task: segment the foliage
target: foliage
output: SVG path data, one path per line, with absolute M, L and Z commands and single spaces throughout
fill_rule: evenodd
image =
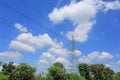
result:
M 1 63 L 2 69 L 0 72 L 0 80 L 120 80 L 120 72 L 114 73 L 114 71 L 109 67 L 105 67 L 105 65 L 103 64 L 91 64 L 91 65 L 83 63 L 78 65 L 79 73 L 80 74 L 72 73 L 67 73 L 65 69 L 63 64 L 59 62 L 54 63 L 53 65 L 48 68 L 48 71 L 45 75 L 43 72 L 40 74 L 39 75 L 35 74 L 36 68 L 32 67 L 29 65 L 25 63 L 22 63 L 16 66 L 15 67 L 14 62 L 4 63 L 3 62 Z
M 8 63 L 4 63 L 2 66 L 2 73 L 6 75 L 11 75 L 13 71 L 14 71 L 16 66 L 15 67 L 14 62 L 10 62 L 7 64 Z
M 79 78 L 81 77 L 77 74 L 75 73 L 74 73 L 67 73 L 67 79 L 65 80 L 83 80 Z
M 22 63 L 17 66 L 14 65 L 14 62 L 10 62 L 7 64 L 8 63 L 3 63 L 2 66 L 1 76 L 4 78 L 9 78 L 7 79 L 10 80 L 33 80 L 34 78 L 34 74 L 36 70 L 36 69 L 32 67 L 25 63 Z M 0 79 L 0 80 L 4 80 L 4 79 Z M 6 79 L 5 79 L 6 80 L 8 80 Z
M 62 69 L 64 69 L 64 67 L 62 63 L 58 62 L 54 63 L 53 65 Z
M 46 80 L 46 78 L 40 75 L 36 75 L 35 78 L 35 80 Z
M 0 73 L 0 80 L 9 80 L 8 76 L 7 76 L 2 73 Z
M 53 77 L 48 73 L 46 76 L 46 80 L 53 80 Z
M 104 80 L 104 76 L 103 72 L 105 67 L 103 64 L 92 64 L 91 67 L 91 73 L 94 77 L 95 80 Z
M 117 72 L 114 77 L 115 80 L 120 80 L 120 72 Z
M 108 67 L 104 69 L 104 79 L 107 80 L 113 80 L 114 76 L 113 75 L 115 74 L 113 70 L 112 70 Z
M 36 70 L 36 69 L 32 67 L 25 63 L 21 63 L 21 64 L 17 66 L 12 75 L 11 80 L 33 80 L 34 78 L 34 74 Z
M 80 77 L 80 80 L 87 80 L 83 77 Z
M 79 72 L 81 76 L 87 78 L 85 79 L 90 80 L 90 66 L 87 64 L 83 63 L 78 65 Z
M 102 64 L 92 64 L 91 67 L 91 73 L 93 77 L 94 75 L 94 80 L 113 80 L 114 71 L 112 70 L 108 67 L 106 67 Z
M 63 64 L 59 62 L 55 62 L 57 63 L 53 63 L 55 64 L 49 68 L 48 67 L 48 72 L 53 78 L 53 80 L 65 80 L 65 70 Z

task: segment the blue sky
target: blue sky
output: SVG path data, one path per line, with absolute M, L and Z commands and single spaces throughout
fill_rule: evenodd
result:
M 71 45 L 71 36 L 75 35 L 74 36 L 75 42 L 75 51 L 74 55 L 78 58 L 77 63 L 86 63 L 90 64 L 99 63 L 103 63 L 107 66 L 111 67 L 115 72 L 120 71 L 119 69 L 120 65 L 120 30 L 120 1 L 118 0 L 50 0 L 3 0 L 5 1 L 0 1 L 0 60 L 4 62 L 8 62 L 13 61 L 17 64 L 22 63 L 20 62 L 25 62 L 37 68 L 39 70 L 36 72 L 45 71 L 51 65 L 55 62 L 59 61 L 63 63 L 66 68 L 69 69 L 71 64 L 69 59 L 71 54 Z

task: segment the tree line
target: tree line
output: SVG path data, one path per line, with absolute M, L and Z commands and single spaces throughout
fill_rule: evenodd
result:
M 88 64 L 84 63 L 78 64 L 78 67 L 77 65 L 79 72 L 79 73 L 80 74 L 71 72 L 68 73 L 65 68 L 63 64 L 59 62 L 54 63 L 54 64 L 47 69 L 47 73 L 45 75 L 42 71 L 40 74 L 35 74 L 36 70 L 37 69 L 31 66 L 26 63 L 21 63 L 18 65 L 14 65 L 14 62 L 5 63 L 1 62 L 0 65 L 2 68 L 0 72 L 0 80 L 120 80 L 120 72 L 116 72 L 116 73 L 109 67 L 105 67 L 105 65 L 103 64 Z

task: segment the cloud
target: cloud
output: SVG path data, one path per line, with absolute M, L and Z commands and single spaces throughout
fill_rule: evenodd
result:
M 13 59 L 17 60 L 23 57 L 23 55 L 22 55 L 18 52 L 1 52 L 0 54 L 0 58 L 6 58 Z
M 19 41 L 12 41 L 10 44 L 10 48 L 14 49 L 15 50 L 22 51 L 31 52 L 35 52 L 35 48 L 27 44 L 23 43 Z
M 103 52 L 99 55 L 98 59 L 100 60 L 103 60 L 112 59 L 114 56 L 111 54 L 107 52 Z
M 40 57 L 40 58 L 37 63 L 37 68 L 38 72 L 46 72 L 48 68 L 49 67 L 53 64 L 55 60 L 55 56 L 48 52 L 43 52 L 41 56 Z
M 42 53 L 40 57 L 40 58 L 37 63 L 38 65 L 38 67 L 37 67 L 39 71 L 44 70 L 44 71 L 48 69 L 47 68 L 51 65 L 56 61 L 61 60 L 59 59 L 65 60 L 65 59 L 68 55 L 70 52 L 70 51 L 65 48 L 64 47 L 63 43 L 62 42 L 58 42 L 56 39 L 52 39 L 49 35 L 45 33 L 46 34 L 38 35 L 36 36 L 31 33 L 22 33 L 15 38 L 15 39 L 10 42 L 9 46 L 10 48 L 15 50 L 18 51 L 29 52 L 33 53 L 37 50 L 35 49 L 41 49 L 47 47 L 48 49 L 47 51 Z M 78 55 L 80 54 L 80 51 L 76 50 L 77 53 L 75 54 Z M 42 64 L 42 65 L 40 68 L 39 65 L 40 65 Z
M 79 50 L 75 50 L 74 53 L 76 56 L 79 56 L 83 53 Z
M 91 19 L 95 18 L 96 11 L 97 9 L 96 10 L 96 5 L 93 5 L 95 1 L 93 1 L 89 3 L 89 1 L 88 0 L 84 0 L 82 1 L 81 1 L 77 3 L 71 3 L 70 5 L 66 5 L 63 7 L 59 9 L 58 8 L 54 8 L 53 12 L 52 12 L 48 15 L 50 20 L 51 21 L 55 24 L 60 23 L 66 19 L 67 19 L 71 20 L 76 27 L 75 28 L 73 31 L 69 31 L 67 34 L 68 39 L 71 39 L 70 35 L 73 34 L 76 36 L 75 40 L 79 42 L 83 42 L 87 40 L 88 36 L 87 33 L 88 35 L 88 33 L 91 29 L 93 24 L 96 23 Z
M 59 62 L 63 63 L 64 67 L 67 69 L 69 67 L 70 63 L 65 57 L 62 57 L 57 55 L 57 57 L 51 53 L 46 52 L 45 54 L 44 52 L 38 61 L 38 67 L 37 67 L 40 72 L 45 71 L 46 73 L 47 68 L 54 64 L 55 62 Z M 43 66 L 40 66 L 41 65 Z
M 49 52 L 55 55 L 63 57 L 69 56 L 67 55 L 70 53 L 69 50 L 68 50 L 64 48 L 53 48 L 53 47 L 49 49 Z
M 40 67 L 38 67 L 39 72 L 40 71 L 44 71 L 48 69 L 47 68 L 51 66 L 52 64 L 56 62 L 60 62 L 64 64 L 62 65 L 64 65 L 66 69 L 70 68 L 71 63 L 70 63 L 68 58 L 72 57 L 69 55 L 73 55 L 70 53 L 72 52 L 67 49 L 63 47 L 65 46 L 58 47 L 60 48 L 56 47 L 58 48 L 51 46 L 48 50 L 47 52 L 43 52 L 42 55 L 41 55 L 39 60 L 38 61 L 38 66 L 40 66 L 42 63 L 42 66 Z M 81 55 L 81 52 L 79 50 L 75 50 L 75 54 L 77 57 Z
M 56 58 L 54 56 L 47 52 L 48 53 L 43 53 L 41 57 L 43 59 L 47 59 L 54 60 Z
M 71 19 L 69 20 L 73 21 L 74 24 L 76 24 L 80 22 L 86 22 L 86 19 L 88 22 L 90 18 L 91 19 L 92 16 L 94 19 L 94 15 L 96 12 L 95 13 L 96 7 L 94 9 L 93 1 L 90 2 L 90 0 L 84 0 L 82 1 L 81 1 L 77 3 L 73 3 L 69 5 L 65 5 L 65 6 L 59 9 L 58 8 L 54 8 L 53 11 L 54 12 L 51 12 L 48 16 L 51 21 L 55 24 L 59 23 L 66 19 Z M 89 10 L 89 11 L 86 10 L 90 9 Z
M 52 64 L 56 62 L 60 62 L 64 64 L 62 65 L 64 65 L 66 69 L 70 68 L 71 62 L 70 64 L 69 60 L 66 59 L 69 58 L 71 54 L 71 51 L 70 51 L 62 46 L 62 47 L 57 48 L 55 47 L 50 47 L 47 52 L 43 52 L 39 60 L 38 61 L 38 65 L 44 64 L 41 66 L 43 67 L 38 67 L 38 70 L 42 71 L 44 70 L 42 69 L 47 70 L 48 67 L 52 65 Z M 75 54 L 76 56 L 80 56 L 82 54 L 79 50 L 75 50 Z
M 105 64 L 105 67 L 111 67 L 111 65 L 109 64 Z
M 81 57 L 78 61 L 78 62 L 83 63 L 87 63 L 91 62 L 91 59 L 85 56 Z
M 88 54 L 88 58 L 93 59 L 97 58 L 99 56 L 99 52 L 95 51 L 90 54 Z
M 15 28 L 16 28 L 21 32 L 28 32 L 27 28 L 26 28 L 22 25 L 18 23 L 16 23 L 14 24 Z
M 109 2 L 105 2 L 101 0 L 81 0 L 78 2 L 75 0 L 71 0 L 70 4 L 68 5 L 63 6 L 60 8 L 54 8 L 52 12 L 48 14 L 49 20 L 54 24 L 58 24 L 64 21 L 64 20 L 68 20 L 72 21 L 73 25 L 74 27 L 75 25 L 75 29 L 71 31 L 68 31 L 66 34 L 67 37 L 70 41 L 72 38 L 72 36 L 74 36 L 74 40 L 78 42 L 82 43 L 86 41 L 87 41 L 89 36 L 88 35 L 93 26 L 96 22 L 96 17 L 98 12 L 103 11 L 103 13 L 106 9 L 106 12 L 111 9 L 113 10 L 118 9 L 119 9 L 119 1 Z M 49 50 L 46 52 L 42 54 L 42 56 L 46 54 L 49 53 L 49 57 L 45 57 L 44 59 L 41 57 L 39 61 L 43 62 L 41 63 L 45 63 L 49 64 L 48 60 L 50 56 L 51 58 L 54 57 L 54 58 L 51 63 L 55 63 L 53 62 L 56 61 L 65 62 L 68 58 L 69 54 L 73 54 L 71 52 L 62 46 L 60 47 L 56 47 L 50 46 Z M 80 57 L 78 61 L 84 63 L 84 62 L 87 63 L 91 62 L 93 60 L 101 60 L 112 59 L 113 57 L 114 56 L 109 53 L 105 52 L 98 53 L 100 52 L 95 51 L 85 56 L 81 56 L 82 53 L 78 50 L 75 50 L 75 54 Z M 112 2 L 112 7 L 110 7 L 107 5 L 111 4 Z M 116 6 L 116 7 L 113 6 L 117 5 Z
M 70 65 L 70 62 L 66 59 L 61 57 L 57 57 L 59 58 L 55 58 L 57 59 L 53 62 L 61 62 L 64 66 L 67 70 Z
M 57 62 L 62 62 L 60 63 L 66 62 L 64 63 L 69 62 L 64 58 L 59 57 L 54 61 Z
M 104 3 L 105 5 L 105 9 L 104 10 L 105 12 L 111 9 L 111 10 L 115 10 L 120 9 L 120 2 L 117 0 L 113 2 L 108 2 Z
M 49 62 L 47 60 L 43 59 L 44 60 L 40 59 L 38 62 L 38 63 L 43 64 L 48 64 Z
M 120 60 L 116 63 L 120 64 Z
M 108 11 L 110 9 L 114 10 L 116 9 L 120 9 L 120 3 L 119 1 L 109 2 L 105 2 L 101 0 L 81 0 L 83 1 L 76 2 L 74 1 L 72 2 L 68 5 L 66 5 L 60 8 L 54 8 L 52 12 L 51 13 L 50 12 L 48 16 L 51 22 L 52 20 L 53 24 L 57 24 L 62 22 L 63 21 L 67 19 L 68 20 L 72 21 L 74 26 L 75 26 L 75 29 L 72 31 L 68 31 L 67 34 L 68 39 L 72 40 L 71 39 L 71 35 L 74 35 L 75 36 L 75 40 L 78 42 L 84 42 L 88 40 L 88 34 L 92 28 L 92 27 L 96 22 L 96 14 L 100 11 L 104 11 L 104 10 Z
M 78 62 L 83 63 L 88 63 L 95 59 L 97 59 L 100 53 L 96 51 L 95 51 L 91 53 L 86 56 L 82 56 L 78 61 Z
M 39 35 L 37 36 L 33 36 L 32 33 L 23 33 L 19 35 L 18 35 L 15 40 L 12 40 L 10 44 L 10 48 L 14 49 L 15 50 L 23 51 L 30 52 L 35 52 L 36 49 L 40 49 L 45 47 L 48 46 L 52 46 L 54 48 L 58 48 L 63 46 L 63 43 L 61 42 L 59 43 L 55 40 L 54 40 L 51 38 L 50 37 L 48 34 Z
M 83 56 L 79 58 L 78 62 L 83 63 L 89 63 L 93 61 L 94 60 L 98 61 L 99 60 L 105 60 L 112 59 L 114 56 L 111 54 L 107 52 L 103 52 L 99 53 L 98 51 L 95 51 L 91 53 L 86 56 Z
M 41 55 L 39 60 L 38 61 L 38 65 L 39 65 L 43 64 L 41 65 L 43 66 L 39 67 L 38 68 L 39 71 L 43 71 L 47 70 L 47 68 L 51 66 L 53 63 L 58 62 L 62 62 L 64 64 L 65 68 L 68 64 L 69 62 L 65 59 L 68 57 L 69 51 L 66 49 L 62 47 L 58 48 L 50 47 L 52 48 L 49 48 L 47 52 L 43 52 L 42 55 Z

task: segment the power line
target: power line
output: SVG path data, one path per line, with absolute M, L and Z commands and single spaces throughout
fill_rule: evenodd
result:
M 12 27 L 12 25 L 4 21 L 3 20 L 2 22 L 0 18 L 0 23 L 3 24 L 8 25 L 8 27 Z
M 42 15 L 39 11 L 32 6 L 24 0 L 22 0 L 20 1 L 26 5 L 26 6 L 30 8 L 38 14 L 40 15 L 41 14 Z
M 13 26 L 12 25 L 4 21 L 1 21 L 0 19 L 0 23 L 3 24 L 8 25 L 6 26 L 11 27 L 14 29 L 16 28 L 12 27 Z M 5 39 L 7 40 L 11 40 L 13 39 L 7 36 L 4 36 L 0 34 L 0 37 Z
M 15 12 L 24 17 L 32 22 L 45 29 L 52 33 L 54 33 L 54 35 L 56 35 L 61 38 L 63 38 L 63 37 L 54 31 L 53 31 L 47 27 L 40 23 L 36 21 L 30 17 L 21 12 L 17 10 L 13 7 L 7 4 L 2 1 L 0 1 L 0 5 L 1 4 L 5 6 Z
M 12 24 L 13 23 L 8 20 L 0 17 L 0 21 L 1 20 L 12 25 Z
M 8 26 L 6 27 L 10 27 L 14 29 L 15 29 L 17 28 L 13 27 L 13 23 L 10 21 L 6 19 L 0 17 L 0 23 L 6 25 Z M 4 36 L 2 37 L 6 39 L 7 38 L 8 39 L 12 39 L 8 37 L 4 37 Z M 67 44 L 69 45 L 68 41 Z M 1 36 L 1 35 L 0 34 L 0 36 Z M 62 37 L 62 39 L 63 39 L 63 38 Z
M 7 27 L 10 27 L 14 29 L 16 28 L 14 26 L 13 23 L 6 19 L 0 17 L 0 23 L 3 24 L 7 25 Z
M 38 26 L 43 28 L 47 30 L 52 33 L 54 33 L 54 35 L 58 36 L 58 37 L 64 41 L 65 41 L 66 44 L 69 45 L 71 44 L 67 41 L 66 43 L 66 38 L 51 30 L 47 27 L 40 23 L 35 21 L 35 20 L 21 12 L 17 10 L 13 7 L 12 7 L 9 5 L 1 1 L 0 2 L 0 3 L 8 8 L 13 11 L 25 18 L 38 25 Z M 6 20 L 7 23 L 11 21 Z M 10 24 L 11 24 L 11 23 L 10 22 Z
M 6 25 L 8 26 L 6 27 L 11 27 L 11 28 L 15 29 L 17 28 L 13 27 L 13 25 L 14 27 L 13 22 L 10 21 L 1 17 L 0 18 L 0 23 Z M 68 41 L 67 44 L 69 44 Z M 62 39 L 63 39 L 63 38 L 62 37 Z
M 21 2 L 23 2 L 26 6 L 30 8 L 38 14 L 44 15 L 42 14 L 36 9 L 32 6 L 30 5 L 32 4 L 30 4 L 24 0 L 21 0 Z M 64 38 L 64 40 L 66 39 L 62 36 L 60 34 L 60 38 L 61 36 L 63 40 Z
M 0 20 L 1 25 L 2 24 L 5 24 L 11 26 L 11 25 L 5 22 Z
M 13 26 L 13 23 L 6 19 L 0 17 L 1 24 L 2 23 L 7 24 L 11 26 Z
M 8 26 L 6 27 L 10 27 L 16 30 L 15 26 L 14 28 L 13 26 L 13 22 L 10 21 L 6 19 L 0 17 L 0 23 L 6 25 Z M 67 42 L 66 44 L 68 45 L 71 44 Z M 62 38 L 62 40 L 66 40 L 64 39 Z M 29 32 L 30 32 L 30 31 L 29 30 Z

